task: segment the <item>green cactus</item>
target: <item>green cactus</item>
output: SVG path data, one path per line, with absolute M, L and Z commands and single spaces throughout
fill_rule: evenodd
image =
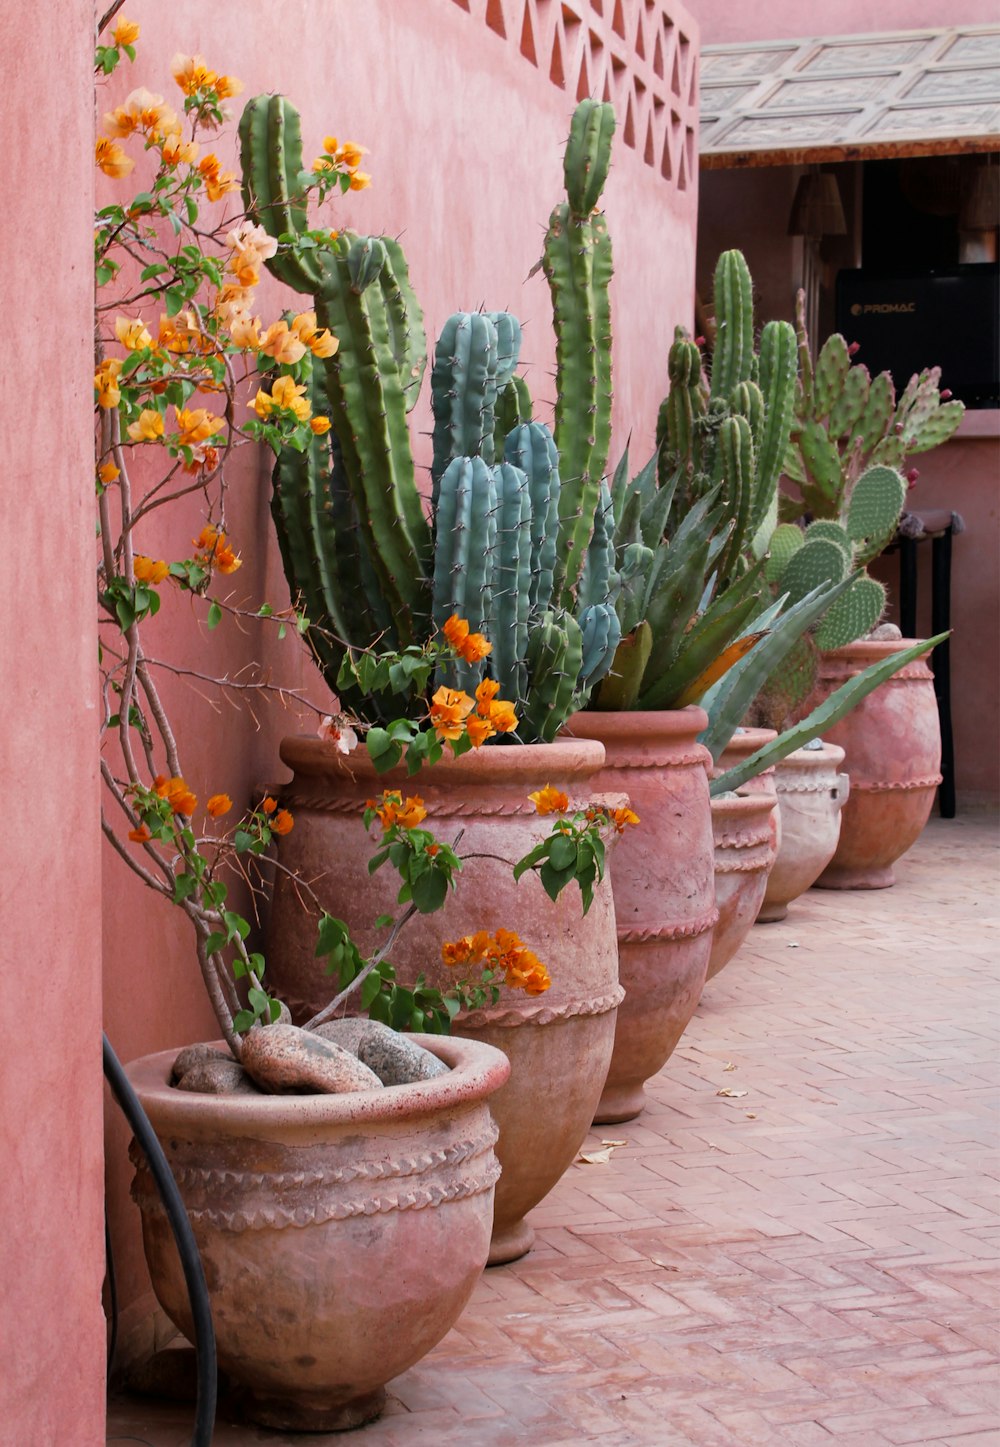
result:
M 814 639 L 818 648 L 822 651 L 843 647 L 865 636 L 877 625 L 883 614 L 886 602 L 886 591 L 883 584 L 863 573 L 855 578 L 848 589 L 830 608 L 815 630 Z
M 792 524 L 781 524 L 776 527 L 770 541 L 770 548 L 765 571 L 766 580 L 770 583 L 777 583 L 792 555 L 803 546 L 804 536 L 802 529 Z
M 595 211 L 608 170 L 615 122 L 611 105 L 583 100 L 574 114 L 564 167 L 568 200 L 552 211 L 541 262 L 551 291 L 556 339 L 556 377 L 555 438 L 561 462 L 560 523 L 562 545 L 557 565 L 557 591 L 569 606 L 582 566 L 610 444 L 612 390 L 609 287 L 612 270 L 611 244 L 603 214 Z
M 721 255 L 716 267 L 714 282 L 714 298 L 716 329 L 711 375 L 711 398 L 728 400 L 737 384 L 751 379 L 753 367 L 753 315 L 752 282 L 745 260 L 739 251 L 728 251 Z
M 846 531 L 855 546 L 857 559 L 861 563 L 866 563 L 880 553 L 895 534 L 905 503 L 907 490 L 905 480 L 892 468 L 876 464 L 861 474 L 854 486 L 848 499 L 845 523 Z
M 953 435 L 965 411 L 961 403 L 947 400 L 939 390 L 940 368 L 932 368 L 912 377 L 897 401 L 891 376 L 884 372 L 872 379 L 863 365 L 852 362 L 851 349 L 839 333 L 828 338 L 812 366 L 805 320 L 805 295 L 800 291 L 797 303 L 797 330 L 800 364 L 800 376 L 790 443 L 784 455 L 783 471 L 799 495 L 783 499 L 782 515 L 788 519 L 805 515 L 847 523 L 851 500 L 861 476 L 877 463 L 896 474 L 904 467 L 906 456 L 940 445 Z M 865 534 L 867 543 L 858 560 L 869 561 L 888 544 L 895 531 L 894 527 Z
M 443 474 L 453 459 L 461 457 L 481 457 L 491 465 L 494 459 L 494 412 L 498 388 L 499 342 L 497 325 L 490 317 L 480 313 L 458 313 L 447 319 L 435 350 L 431 382 L 431 394 L 433 415 L 432 508 L 436 510 L 438 485 Z M 505 340 L 510 341 L 512 329 L 505 326 Z
M 563 609 L 555 609 L 542 614 L 530 632 L 526 660 L 530 686 L 527 698 L 522 701 L 522 719 L 528 735 L 547 743 L 554 739 L 570 714 L 579 704 L 578 683 L 583 667 L 583 633 L 577 620 Z

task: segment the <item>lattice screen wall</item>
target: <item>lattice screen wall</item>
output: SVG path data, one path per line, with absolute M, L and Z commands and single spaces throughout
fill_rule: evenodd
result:
M 590 96 L 613 102 L 618 119 L 621 139 L 677 191 L 687 190 L 697 164 L 697 50 L 675 6 L 673 17 L 662 0 L 451 0 L 474 21 L 488 28 L 575 100 Z

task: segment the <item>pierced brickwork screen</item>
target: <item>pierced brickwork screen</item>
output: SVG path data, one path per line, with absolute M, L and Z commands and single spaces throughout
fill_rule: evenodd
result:
M 667 6 L 663 0 L 451 0 L 458 7 L 505 42 L 574 101 L 590 96 L 613 103 L 623 142 L 677 191 L 688 190 L 697 161 L 697 48 L 690 19 L 677 5 Z

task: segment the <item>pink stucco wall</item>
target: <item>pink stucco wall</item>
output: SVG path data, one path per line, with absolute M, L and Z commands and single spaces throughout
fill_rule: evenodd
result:
M 562 196 L 562 149 L 577 94 L 578 69 L 560 87 L 549 79 L 551 38 L 538 26 L 535 63 L 521 51 L 523 5 L 503 0 L 506 39 L 488 27 L 485 0 L 364 0 L 244 0 L 235 25 L 229 7 L 184 1 L 131 0 L 126 12 L 143 26 L 137 66 L 105 87 L 97 105 L 102 114 L 134 83 L 178 99 L 168 70 L 175 51 L 201 51 L 212 66 L 242 78 L 248 96 L 263 90 L 283 90 L 301 111 L 308 156 L 317 154 L 326 133 L 368 145 L 373 188 L 335 205 L 329 223 L 401 235 L 432 339 L 452 310 L 509 307 L 524 322 L 527 377 L 542 418 L 551 412 L 553 345 L 548 288 L 542 275 L 527 276 L 540 253 L 547 216 Z M 635 122 L 636 149 L 619 137 L 604 201 L 615 248 L 614 311 L 615 412 L 612 462 L 632 433 L 632 457 L 641 462 L 652 448 L 657 407 L 666 385 L 666 353 L 675 323 L 691 321 L 697 174 L 694 166 L 679 189 L 676 149 L 669 180 L 662 175 L 662 151 L 646 164 L 645 126 Z M 190 939 L 168 908 L 154 909 L 110 852 L 105 862 L 105 1006 L 108 1028 L 125 1057 L 207 1036 L 212 1024 L 196 983 Z M 226 705 L 217 715 L 196 691 L 181 683 L 167 690 L 184 722 L 184 772 L 199 795 L 223 788 L 242 805 L 255 784 L 282 776 L 276 741 L 298 727 L 294 710 L 263 707 L 260 729 Z M 627 61 L 606 68 L 623 130 L 634 62 L 649 96 L 661 88 L 672 138 L 695 154 L 691 94 L 698 28 L 679 5 L 658 0 L 641 11 L 643 24 L 685 36 L 679 96 L 673 94 L 669 51 L 663 77 L 654 73 L 652 37 L 645 62 L 635 58 L 633 37 L 612 33 L 612 7 L 562 6 L 564 59 L 581 33 L 564 18 L 575 9 L 584 14 L 588 75 L 600 93 L 609 54 Z M 317 702 L 326 701 L 322 683 L 294 639 L 262 645 L 225 625 L 208 636 L 186 602 L 167 603 L 149 635 L 164 654 L 211 673 L 261 657 L 279 679 L 304 686 Z M 288 599 L 267 513 L 268 475 L 248 448 L 232 468 L 231 531 L 247 562 L 233 580 L 234 596 Z M 108 1115 L 108 1186 L 113 1232 L 123 1280 L 127 1355 L 151 1347 L 150 1300 L 127 1183 L 126 1130 Z M 158 556 L 186 556 L 194 509 L 155 539 Z M 262 289 L 263 311 L 271 319 L 292 299 L 272 283 Z M 427 461 L 427 406 L 413 418 L 419 461 Z M 227 164 L 236 165 L 231 133 L 217 147 Z
M 697 0 L 693 6 L 701 28 L 703 45 L 726 44 L 750 40 L 764 40 L 932 28 L 954 25 L 994 24 L 998 21 L 995 0 L 962 0 L 954 6 L 942 6 L 938 0 L 883 0 L 876 6 L 865 0 L 806 0 L 760 0 L 754 4 L 736 4 L 731 0 Z
M 0 1192 L 4 1268 L 0 1312 L 0 1441 L 37 1447 L 103 1442 L 105 1327 L 100 1297 L 103 1274 L 98 800 L 93 609 L 91 395 L 92 267 L 91 8 L 86 0 L 55 0 L 45 8 L 0 9 L 0 50 L 5 60 L 0 127 L 9 141 L 0 175 L 0 209 L 7 219 L 1 243 L 0 308 L 13 336 L 0 403 L 0 428 L 8 464 L 0 501 L 6 623 L 0 648 L 4 704 L 0 751 L 7 815 L 0 842 L 4 1039 L 0 1068 L 4 1121 Z

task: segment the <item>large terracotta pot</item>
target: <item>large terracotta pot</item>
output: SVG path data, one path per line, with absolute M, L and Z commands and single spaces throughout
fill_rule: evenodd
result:
M 777 738 L 776 730 L 761 728 L 741 728 L 735 732 L 717 762 L 710 770 L 710 779 L 714 780 L 730 769 L 740 764 L 760 748 Z M 762 793 L 776 799 L 775 776 L 774 766 L 769 766 L 740 787 L 747 793 Z M 781 826 L 780 809 L 775 808 L 770 817 L 774 853 L 779 853 L 781 842 Z
M 599 744 L 581 740 L 522 746 L 492 746 L 438 763 L 408 782 L 400 770 L 377 777 L 366 754 L 342 758 L 317 739 L 285 739 L 281 756 L 295 773 L 281 797 L 295 817 L 295 828 L 281 843 L 281 860 L 310 882 L 326 910 L 348 922 L 362 951 L 369 954 L 379 942 L 372 923 L 382 912 L 395 913 L 398 878 L 388 865 L 371 877 L 367 868 L 379 826 L 366 837 L 361 818 L 367 799 L 385 787 L 421 795 L 429 813 L 425 826 L 450 843 L 461 829 L 460 854 L 491 856 L 469 859 L 443 909 L 430 916 L 417 915 L 402 933 L 391 957 L 400 982 L 412 981 L 422 972 L 430 984 L 446 986 L 454 979 L 441 962 L 441 944 L 481 929 L 513 928 L 549 968 L 553 983 L 546 994 L 533 998 L 505 989 L 498 1005 L 458 1017 L 455 1032 L 499 1046 L 512 1061 L 511 1080 L 492 1101 L 500 1135 L 497 1151 L 504 1172 L 497 1193 L 491 1264 L 512 1260 L 529 1250 L 534 1233 L 523 1218 L 552 1188 L 573 1160 L 591 1123 L 611 1055 L 620 991 L 610 874 L 596 890 L 591 910 L 584 917 L 578 888 L 572 884 L 553 904 L 532 872 L 515 884 L 509 867 L 550 831 L 552 820 L 539 818 L 527 795 L 549 783 L 580 803 L 592 796 L 605 753 Z M 293 884 L 279 873 L 269 922 L 268 979 L 300 1020 L 329 1000 L 335 990 L 315 956 L 315 920 L 305 913 Z
M 508 1077 L 504 1055 L 477 1042 L 417 1036 L 452 1068 L 451 1073 L 420 1083 L 346 1095 L 220 1096 L 184 1092 L 168 1085 L 176 1049 L 134 1061 L 125 1071 L 157 1133 L 188 1209 L 210 1293 L 220 1367 L 238 1383 L 240 1404 L 251 1421 L 286 1430 L 333 1431 L 360 1425 L 378 1415 L 385 1401 L 384 1384 L 419 1360 L 441 1340 L 464 1309 L 487 1258 L 498 1167 L 493 1148 L 497 1133 L 486 1102 Z M 144 1246 L 156 1295 L 167 1314 L 190 1339 L 193 1330 L 184 1278 L 169 1226 L 144 1159 L 133 1145 L 134 1196 L 141 1210 Z
M 778 801 L 773 795 L 748 792 L 742 794 L 712 798 L 711 805 L 715 860 L 715 897 L 719 915 L 713 934 L 707 977 L 711 980 L 733 958 L 751 930 L 764 896 L 768 878 L 775 859 L 774 836 L 771 819 Z
M 828 741 L 845 749 L 845 767 L 850 777 L 850 795 L 842 813 L 840 837 L 833 860 L 816 882 L 818 887 L 837 889 L 890 887 L 895 881 L 892 866 L 916 841 L 928 819 L 940 779 L 940 728 L 931 670 L 923 658 L 908 665 L 868 695 L 845 718 L 824 733 Z M 863 641 L 821 655 L 817 685 L 807 705 L 813 707 L 862 670 L 912 645 L 914 640 Z
M 812 886 L 831 860 L 836 850 L 841 828 L 841 812 L 848 796 L 850 778 L 839 770 L 844 758 L 844 749 L 824 742 L 821 749 L 801 749 L 791 753 L 775 767 L 774 779 L 781 817 L 781 846 L 768 878 L 763 903 L 757 918 L 759 923 L 775 922 L 785 918 L 789 904 Z
M 628 794 L 641 823 L 627 832 L 618 845 L 613 872 L 620 974 L 626 997 L 619 1010 L 614 1053 L 595 1119 L 599 1124 L 623 1121 L 638 1116 L 645 1102 L 644 1083 L 664 1066 L 692 1016 L 704 985 L 715 918 L 712 829 L 706 770 L 712 759 L 696 737 L 708 721 L 702 709 L 660 712 L 584 712 L 573 716 L 566 730 L 576 738 L 599 740 L 607 752 L 606 764 L 596 782 L 598 789 Z

